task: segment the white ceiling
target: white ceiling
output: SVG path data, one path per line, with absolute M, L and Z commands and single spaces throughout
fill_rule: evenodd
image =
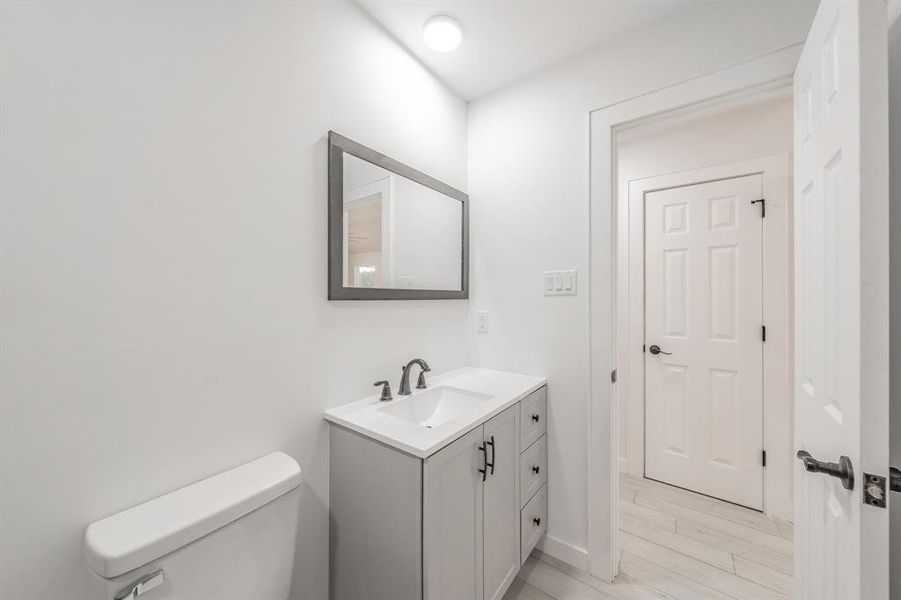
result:
M 607 40 L 639 28 L 699 2 L 692 0 L 357 0 L 361 7 L 394 36 L 464 99 L 470 100 L 495 90 L 524 76 L 596 46 Z M 463 42 L 457 50 L 449 53 L 435 52 L 426 47 L 422 38 L 422 25 L 433 15 L 448 15 L 458 20 L 463 30 Z

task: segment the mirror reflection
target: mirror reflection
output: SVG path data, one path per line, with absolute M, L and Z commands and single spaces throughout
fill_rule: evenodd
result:
M 431 290 L 461 290 L 463 275 L 461 249 L 463 242 L 463 203 L 436 190 L 352 155 L 343 153 L 343 287 Z

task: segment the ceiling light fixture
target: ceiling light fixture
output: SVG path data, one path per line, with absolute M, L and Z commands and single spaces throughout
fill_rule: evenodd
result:
M 455 50 L 461 42 L 462 38 L 462 31 L 458 22 L 451 17 L 439 15 L 440 16 L 434 16 L 427 20 L 423 29 L 423 35 L 426 45 L 431 49 L 438 52 L 449 52 Z

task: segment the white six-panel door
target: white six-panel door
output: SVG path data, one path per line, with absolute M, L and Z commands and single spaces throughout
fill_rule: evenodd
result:
M 888 510 L 862 504 L 863 473 L 888 474 L 888 188 L 886 4 L 881 0 L 821 2 L 794 77 L 795 127 L 795 250 L 796 336 L 795 445 L 820 461 L 837 462 L 842 455 L 849 457 L 855 472 L 854 490 L 845 489 L 839 479 L 805 471 L 799 460 L 795 471 L 796 559 L 798 597 L 806 599 L 880 599 L 888 597 Z
M 645 283 L 646 399 L 645 476 L 761 510 L 763 502 L 763 478 L 761 455 L 763 439 L 762 360 L 762 231 L 761 204 L 752 202 L 761 198 L 763 177 L 758 174 L 650 192 L 645 195 Z M 651 346 L 659 346 L 663 352 L 653 355 Z

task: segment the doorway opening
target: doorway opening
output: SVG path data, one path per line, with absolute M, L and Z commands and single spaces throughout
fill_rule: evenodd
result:
M 889 597 L 889 511 L 873 504 L 870 489 L 851 481 L 849 463 L 878 487 L 889 471 L 889 185 L 886 11 L 884 2 L 821 3 L 805 42 L 716 71 L 595 109 L 590 114 L 590 281 L 589 529 L 587 559 L 590 573 L 611 582 L 620 570 L 619 496 L 618 430 L 621 386 L 619 350 L 627 334 L 618 322 L 621 294 L 634 281 L 618 265 L 630 234 L 628 216 L 618 204 L 617 137 L 629 125 L 667 118 L 688 107 L 699 108 L 791 84 L 794 108 L 793 184 L 800 213 L 794 223 L 792 287 L 795 291 L 795 363 L 783 362 L 795 372 L 794 413 L 781 424 L 793 433 L 799 460 L 794 466 L 795 574 L 800 597 Z M 767 519 L 774 515 L 774 503 L 769 502 L 775 460 L 787 458 L 771 449 L 769 427 L 764 432 L 767 465 L 764 471 L 764 513 L 750 513 Z M 768 316 L 764 354 L 764 420 L 769 416 L 766 376 L 771 333 Z M 764 315 L 772 305 L 764 298 Z M 767 240 L 763 253 L 773 247 Z
M 747 597 L 790 597 L 793 589 L 792 494 L 792 218 L 792 100 L 790 87 L 783 86 L 764 92 L 697 106 L 615 129 L 617 244 L 616 253 L 617 407 L 619 498 L 617 515 L 621 573 L 649 584 L 662 585 L 687 597 L 717 593 Z

